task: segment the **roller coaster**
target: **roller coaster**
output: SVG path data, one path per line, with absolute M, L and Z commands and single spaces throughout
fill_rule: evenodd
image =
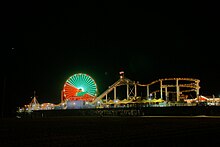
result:
M 124 76 L 124 72 L 120 72 L 120 79 L 113 84 L 105 91 L 94 99 L 95 100 L 90 103 L 95 104 L 101 101 L 105 98 L 105 103 L 109 102 L 108 101 L 108 94 L 113 91 L 114 95 L 113 98 L 115 102 L 117 99 L 117 90 L 116 90 L 118 86 L 126 85 L 127 87 L 127 94 L 126 99 L 128 100 L 132 98 L 138 98 L 136 97 L 142 98 L 138 95 L 137 90 L 137 88 L 141 86 L 142 87 L 146 87 L 147 90 L 146 99 L 154 98 L 158 99 L 162 99 L 166 101 L 171 101 L 170 94 L 173 96 L 172 101 L 179 101 L 182 99 L 187 98 L 184 96 L 189 96 L 185 93 L 189 93 L 194 92 L 194 97 L 198 97 L 199 95 L 199 91 L 200 87 L 199 85 L 200 81 L 199 79 L 187 78 L 167 78 L 156 80 L 148 84 L 141 84 L 138 82 L 133 81 L 129 79 Z M 157 85 L 157 89 L 153 91 L 150 89 L 155 85 Z M 176 95 L 174 97 L 173 93 L 174 94 Z M 158 98 L 158 94 L 159 92 L 159 96 Z

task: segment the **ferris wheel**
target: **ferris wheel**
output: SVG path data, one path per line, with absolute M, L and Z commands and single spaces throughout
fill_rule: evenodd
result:
M 68 78 L 65 83 L 63 89 L 63 97 L 64 99 L 73 100 L 84 100 L 88 101 L 96 97 L 97 93 L 97 86 L 93 78 L 87 74 L 81 73 L 77 73 Z

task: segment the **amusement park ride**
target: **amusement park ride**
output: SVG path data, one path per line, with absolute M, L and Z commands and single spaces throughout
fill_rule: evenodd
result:
M 199 87 L 200 80 L 191 78 L 170 78 L 160 79 L 152 82 L 148 84 L 141 84 L 138 82 L 133 81 L 125 77 L 123 71 L 121 71 L 119 80 L 114 83 L 105 91 L 99 95 L 97 95 L 97 86 L 95 81 L 92 77 L 87 74 L 83 73 L 79 73 L 75 74 L 67 79 L 64 85 L 61 96 L 61 103 L 57 104 L 47 103 L 39 104 L 34 95 L 34 97 L 30 104 L 26 105 L 22 110 L 40 110 L 63 109 L 71 109 L 94 108 L 99 108 L 120 107 L 124 107 L 131 104 L 145 104 L 145 105 L 163 103 L 166 107 L 170 102 L 174 103 L 183 102 L 195 102 L 204 101 L 200 98 L 199 93 L 200 85 Z M 124 85 L 126 88 L 126 95 L 123 100 L 118 98 L 117 93 L 117 88 Z M 139 96 L 138 91 L 139 86 L 140 87 L 144 88 L 146 92 L 146 96 L 144 97 Z M 113 93 L 113 98 L 109 97 L 108 95 Z M 193 98 L 188 99 L 190 95 Z
M 90 102 L 93 101 L 96 96 L 97 92 L 97 87 L 95 81 L 87 74 L 81 73 L 77 73 L 79 74 L 75 74 L 67 79 L 67 81 L 65 82 L 63 90 L 62 89 L 61 102 L 62 102 L 66 100 L 74 101 L 79 100 L 86 101 Z

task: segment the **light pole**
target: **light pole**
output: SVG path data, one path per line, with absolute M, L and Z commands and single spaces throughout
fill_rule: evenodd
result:
M 7 61 L 6 59 L 6 63 L 10 62 L 8 63 L 10 63 L 9 65 L 5 65 L 3 68 L 4 74 L 3 81 L 3 85 L 2 100 L 1 113 L 1 117 L 4 118 L 6 114 L 5 112 L 6 106 L 5 108 L 6 104 L 6 100 L 7 86 L 8 74 L 9 70 L 6 68 L 10 67 L 11 69 L 10 65 L 12 64 L 11 62 L 13 61 L 11 61 L 15 51 L 15 48 L 11 48 L 8 54 L 8 55 L 6 55 Z M 7 56 L 9 57 L 7 58 L 8 57 Z
M 1 113 L 1 117 L 4 118 L 4 105 L 5 101 L 6 89 L 6 79 L 7 81 L 6 75 L 4 75 L 3 84 L 3 91 L 2 100 L 2 104 L 1 109 L 2 107 Z

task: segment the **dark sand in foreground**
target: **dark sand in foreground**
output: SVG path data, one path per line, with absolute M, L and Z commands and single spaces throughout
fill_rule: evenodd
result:
M 216 117 L 177 117 L 174 116 L 170 117 L 70 117 L 27 119 L 4 119 L 0 120 L 0 147 L 7 146 L 187 146 L 193 146 L 198 145 L 203 146 L 207 145 L 212 146 L 218 146 L 220 137 L 220 118 Z

